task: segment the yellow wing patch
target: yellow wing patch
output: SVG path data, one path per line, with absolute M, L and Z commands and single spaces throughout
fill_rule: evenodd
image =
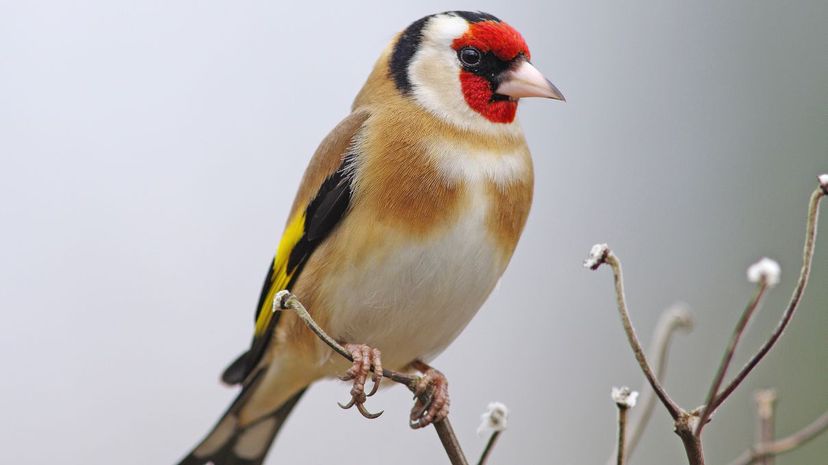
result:
M 266 296 L 259 311 L 255 327 L 255 335 L 260 336 L 266 331 L 272 317 L 271 305 L 276 293 L 286 288 L 295 272 L 288 272 L 288 263 L 291 253 L 304 234 L 306 214 L 303 208 L 288 224 L 279 243 L 273 263 L 273 272 L 271 282 Z

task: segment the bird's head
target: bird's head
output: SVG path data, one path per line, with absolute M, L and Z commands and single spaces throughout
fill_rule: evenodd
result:
M 519 98 L 526 97 L 542 97 L 565 100 L 561 92 L 531 64 L 529 49 L 519 32 L 494 16 L 480 12 L 454 11 L 427 16 L 413 23 L 398 36 L 391 51 L 389 70 L 397 90 L 432 113 L 451 123 L 464 127 L 484 128 L 514 123 Z

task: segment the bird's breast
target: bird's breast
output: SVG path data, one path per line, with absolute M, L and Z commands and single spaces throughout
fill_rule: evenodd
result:
M 514 159 L 495 160 L 475 158 L 478 154 L 461 154 L 466 160 L 441 160 L 442 152 L 425 160 L 410 179 L 398 174 L 395 184 L 382 187 L 374 186 L 388 180 L 369 180 L 359 188 L 373 198 L 358 198 L 351 213 L 333 239 L 345 258 L 320 288 L 323 302 L 330 306 L 329 326 L 334 336 L 343 341 L 368 344 L 382 349 L 387 366 L 399 368 L 416 358 L 427 359 L 438 354 L 459 334 L 482 305 L 505 270 L 525 221 L 531 199 L 531 165 L 527 153 L 514 154 Z
M 368 344 L 384 350 L 388 366 L 407 363 L 415 358 L 433 355 L 442 350 L 465 326 L 487 297 L 505 268 L 506 259 L 486 225 L 487 202 L 483 198 L 467 199 L 467 210 L 451 224 L 423 236 L 392 227 L 378 226 L 383 242 L 374 244 L 375 249 L 338 276 L 331 287 L 332 297 L 325 300 L 332 304 L 330 327 L 340 339 Z M 473 193 L 476 198 L 484 193 Z

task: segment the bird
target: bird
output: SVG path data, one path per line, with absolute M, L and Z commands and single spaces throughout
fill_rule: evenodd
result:
M 518 30 L 490 14 L 477 11 L 450 11 L 422 17 L 394 36 L 376 62 L 347 115 L 320 143 L 304 173 L 273 260 L 269 262 L 256 310 L 251 346 L 222 373 L 223 383 L 241 386 L 241 391 L 206 437 L 181 461 L 179 465 L 262 465 L 280 428 L 307 388 L 317 380 L 339 376 L 352 382 L 350 407 L 355 405 L 365 416 L 372 416 L 364 405 L 380 384 L 382 368 L 421 373 L 418 392 L 433 392 L 429 403 L 416 402 L 409 418 L 412 427 L 420 428 L 446 418 L 449 406 L 448 383 L 444 375 L 427 364 L 456 338 L 487 299 L 509 263 L 525 225 L 533 197 L 534 174 L 530 153 L 516 114 L 520 98 L 541 97 L 564 101 L 562 93 L 532 64 L 528 46 Z M 293 312 L 271 312 L 273 300 L 281 290 L 288 290 L 306 306 L 314 320 L 355 358 L 350 366 L 313 335 Z

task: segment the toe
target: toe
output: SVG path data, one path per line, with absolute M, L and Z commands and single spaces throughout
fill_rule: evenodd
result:
M 448 414 L 449 400 L 447 393 L 442 392 L 441 394 L 435 395 L 431 404 L 425 417 L 429 422 L 437 422 L 446 418 Z
M 375 348 L 371 350 L 371 362 L 368 366 L 373 365 L 374 370 L 372 375 L 372 379 L 373 385 L 369 394 L 368 392 L 368 397 L 373 396 L 378 390 L 383 377 L 382 373 L 383 371 L 381 357 L 381 352 Z
M 416 399 L 415 405 L 412 409 L 410 417 L 410 423 L 411 427 L 416 429 L 425 427 L 435 422 L 441 421 L 447 417 L 450 401 L 448 393 L 448 384 L 445 376 L 437 370 L 429 369 L 424 374 L 418 381 L 414 388 Z
M 350 401 L 346 404 L 339 404 L 341 408 L 348 409 L 355 406 L 364 417 L 371 419 L 376 418 L 384 412 L 372 413 L 365 408 L 364 404 L 369 396 L 375 393 L 382 378 L 382 373 L 381 356 L 380 351 L 363 344 L 345 344 L 344 347 L 350 352 L 352 359 L 352 365 L 341 379 L 345 381 L 354 380 L 350 391 L 351 397 Z M 370 393 L 366 395 L 365 387 L 369 374 L 374 384 Z M 375 373 L 370 373 L 373 365 Z

